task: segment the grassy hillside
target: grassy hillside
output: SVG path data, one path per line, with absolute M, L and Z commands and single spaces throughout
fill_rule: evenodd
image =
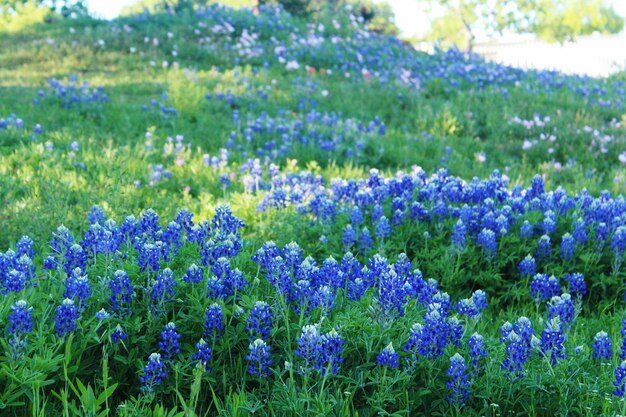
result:
M 163 416 L 186 415 L 613 415 L 625 412 L 620 372 L 626 374 L 622 341 L 624 250 L 626 243 L 626 76 L 601 79 L 507 68 L 455 51 L 421 54 L 395 38 L 376 34 L 348 13 L 308 23 L 269 6 L 258 13 L 215 5 L 192 12 L 136 15 L 109 22 L 90 20 L 55 21 L 0 36 L 0 232 L 1 323 L 0 406 L 8 415 Z

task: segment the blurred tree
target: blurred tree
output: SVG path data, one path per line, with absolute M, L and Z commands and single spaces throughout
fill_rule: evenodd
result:
M 444 46 L 455 46 L 471 51 L 475 43 L 476 33 L 482 31 L 488 35 L 501 34 L 505 32 L 520 33 L 533 33 L 540 39 L 552 42 L 562 42 L 595 32 L 606 33 L 619 33 L 624 26 L 624 18 L 618 15 L 614 8 L 604 0 L 417 0 L 425 5 L 427 12 L 432 13 L 437 8 L 444 11 L 441 16 L 433 20 L 430 32 L 426 36 L 427 40 L 436 42 Z

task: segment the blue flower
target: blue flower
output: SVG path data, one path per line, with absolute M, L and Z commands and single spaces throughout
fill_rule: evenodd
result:
M 483 248 L 483 252 L 489 259 L 494 258 L 497 254 L 497 247 L 496 236 L 494 232 L 488 229 L 483 228 L 477 237 L 477 245 Z
M 111 290 L 111 294 L 109 301 L 112 307 L 113 311 L 122 311 L 128 313 L 130 312 L 130 305 L 134 292 L 131 280 L 129 278 L 127 273 L 122 270 L 117 270 L 109 282 L 109 289 Z
M 381 241 L 389 237 L 390 231 L 391 231 L 388 219 L 384 216 L 381 216 L 378 220 L 376 224 L 375 230 L 378 241 Z
M 447 371 L 449 379 L 446 385 L 451 390 L 451 394 L 448 397 L 449 402 L 454 405 L 462 405 L 469 399 L 469 393 L 468 389 L 469 385 L 468 374 L 467 375 L 468 368 L 464 358 L 458 353 L 450 358 L 450 366 Z
M 158 342 L 158 345 L 162 352 L 165 360 L 170 360 L 176 355 L 180 352 L 180 341 L 181 335 L 176 331 L 176 327 L 175 323 L 171 322 L 166 324 L 161 334 L 161 341 Z
M 613 355 L 613 347 L 612 342 L 610 338 L 606 332 L 602 331 L 596 334 L 594 339 L 593 350 L 594 350 L 593 355 L 594 358 L 599 359 L 603 361 L 610 362 Z
M 119 323 L 111 334 L 111 339 L 113 343 L 118 343 L 119 341 L 127 339 L 127 335 L 126 333 L 120 324 Z
M 267 340 L 270 336 L 270 330 L 272 323 L 272 314 L 269 305 L 263 301 L 257 301 L 251 310 L 248 319 L 248 323 L 246 327 L 246 331 L 250 332 L 251 339 L 261 338 Z
M 257 376 L 261 378 L 266 377 L 270 374 L 269 366 L 273 362 L 269 359 L 270 355 L 270 346 L 265 343 L 262 339 L 258 338 L 253 341 L 249 346 L 249 353 L 245 359 L 252 363 L 248 367 L 248 372 L 252 375 Z
M 562 329 L 559 317 L 555 317 L 547 322 L 544 330 L 541 336 L 540 346 L 543 354 L 550 359 L 553 366 L 559 361 L 558 360 L 567 357 L 567 354 L 564 345 L 565 340 Z
M 63 300 L 61 305 L 56 308 L 55 324 L 56 322 L 55 333 L 59 338 L 73 332 L 77 328 L 77 324 L 75 322 L 79 317 L 78 308 L 74 304 L 73 300 L 67 298 Z
M 223 333 L 224 329 L 224 317 L 221 306 L 216 303 L 209 305 L 205 315 L 204 330 L 204 337 L 211 337 L 215 340 L 219 339 Z
M 388 366 L 393 369 L 397 368 L 399 364 L 399 355 L 394 349 L 392 343 L 388 344 L 377 357 L 377 364 L 381 366 Z
M 142 392 L 153 392 L 155 387 L 161 384 L 162 380 L 167 376 L 167 371 L 164 364 L 161 360 L 161 355 L 158 353 L 152 353 L 149 358 L 148 362 L 144 369 L 144 374 L 140 378 L 142 385 Z
M 571 274 L 567 274 L 564 276 L 564 280 L 569 283 L 570 293 L 573 293 L 579 299 L 588 292 L 586 286 L 584 279 L 584 275 L 580 273 L 573 273 Z
M 212 354 L 212 350 L 204 340 L 205 339 L 201 339 L 196 345 L 197 352 L 192 355 L 192 359 L 199 361 L 203 368 L 206 372 L 210 372 L 209 364 L 212 359 L 213 355 Z
M 548 304 L 548 318 L 553 319 L 551 318 L 559 317 L 560 321 L 563 326 L 569 326 L 573 321 L 575 317 L 575 306 L 570 294 L 565 293 L 560 296 L 556 296 L 552 297 Z
M 562 237 L 560 252 L 561 258 L 566 261 L 570 260 L 574 257 L 575 242 L 574 237 L 568 233 L 565 233 Z
M 186 282 L 195 284 L 201 282 L 203 278 L 203 274 L 202 269 L 195 264 L 191 264 L 188 268 L 186 272 L 183 277 L 183 280 Z
M 456 252 L 461 252 L 465 249 L 466 245 L 466 237 L 467 231 L 463 222 L 460 218 L 453 227 L 452 240 L 452 246 Z
M 613 394 L 619 398 L 623 398 L 626 390 L 626 359 L 618 366 L 614 372 L 615 376 L 614 386 L 616 387 Z
M 8 316 L 9 323 L 8 328 L 9 334 L 20 336 L 32 332 L 33 324 L 33 317 L 32 315 L 33 307 L 29 307 L 25 300 L 19 300 L 12 304 Z
M 549 276 L 546 274 L 536 274 L 533 278 L 530 284 L 531 285 L 530 292 L 531 297 L 536 300 L 546 300 L 550 299 L 555 296 L 558 296 L 561 290 L 559 282 L 557 278 L 553 276 Z
M 550 238 L 549 236 L 544 234 L 539 238 L 538 243 L 538 247 L 536 251 L 536 256 L 541 259 L 546 259 L 550 257 L 551 253 L 551 245 Z
M 486 357 L 488 356 L 487 352 L 485 348 L 484 337 L 478 333 L 474 333 L 467 342 L 470 348 L 470 356 L 472 365 L 475 369 L 479 369 L 479 362 L 481 357 Z

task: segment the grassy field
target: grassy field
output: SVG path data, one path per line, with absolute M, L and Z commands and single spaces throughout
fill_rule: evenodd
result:
M 112 21 L 62 20 L 0 35 L 0 324 L 0 410 L 6 416 L 418 415 L 501 416 L 592 416 L 625 414 L 624 250 L 626 246 L 626 75 L 600 79 L 502 67 L 453 50 L 425 55 L 396 39 L 371 32 L 355 17 L 341 14 L 310 23 L 268 7 L 256 15 L 249 10 L 212 6 L 194 13 L 138 15 Z

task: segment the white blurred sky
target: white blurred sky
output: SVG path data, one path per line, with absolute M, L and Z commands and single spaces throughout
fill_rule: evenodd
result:
M 429 19 L 422 9 L 418 0 L 387 0 L 391 5 L 395 14 L 397 24 L 405 36 L 422 35 L 428 30 L 429 24 Z M 88 7 L 97 15 L 108 19 L 116 17 L 124 6 L 134 3 L 134 0 L 87 0 Z M 626 16 L 626 0 L 608 0 L 622 16 Z

